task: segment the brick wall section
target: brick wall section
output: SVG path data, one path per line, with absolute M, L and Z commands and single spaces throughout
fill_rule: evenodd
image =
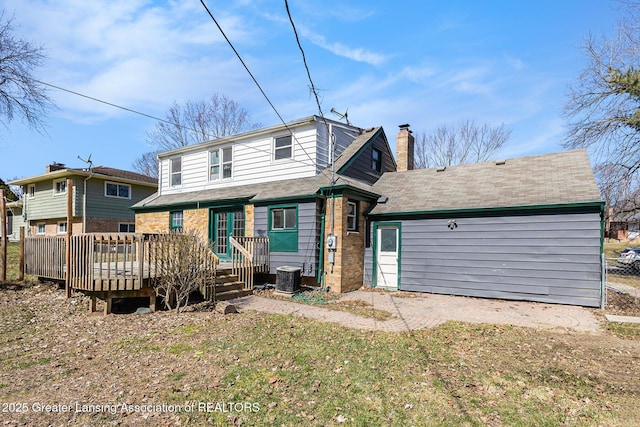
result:
M 88 217 L 86 221 L 86 233 L 117 233 L 119 230 L 119 223 L 128 223 L 132 222 L 120 219 L 106 218 L 102 218 Z M 74 233 L 76 233 L 76 228 L 74 223 Z M 82 229 L 82 224 L 80 225 L 80 233 Z
M 365 203 L 353 200 L 352 201 L 357 203 L 358 220 L 357 231 L 347 231 L 347 215 L 348 210 L 347 201 L 345 199 L 343 209 L 343 240 L 341 262 L 342 260 L 342 292 L 346 292 L 358 289 L 362 286 L 364 274 L 364 247 L 365 225 L 363 214 Z
M 194 231 L 198 233 L 200 239 L 204 242 L 208 244 L 209 234 L 209 230 L 208 226 L 209 220 L 209 209 L 196 209 L 194 210 L 184 210 L 184 220 L 183 225 L 185 231 Z
M 35 221 L 31 221 L 29 226 L 28 235 L 33 236 L 37 236 L 37 224 L 45 223 L 45 235 L 49 236 L 58 235 L 63 235 L 66 233 L 58 233 L 58 222 L 66 222 L 66 219 L 48 219 L 50 220 Z M 83 226 L 81 218 L 75 217 L 72 221 L 72 234 L 78 234 L 82 233 L 82 228 Z
M 364 218 L 362 214 L 364 207 L 364 202 L 358 202 L 358 231 L 352 232 L 347 230 L 348 199 L 344 197 L 335 197 L 334 235 L 338 236 L 337 248 L 335 252 L 335 261 L 332 274 L 329 259 L 329 252 L 326 248 L 325 241 L 331 230 L 331 199 L 327 200 L 325 211 L 325 230 L 323 242 L 324 254 L 325 285 L 331 288 L 331 291 L 340 293 L 352 291 L 361 287 L 363 283 L 364 265 Z
M 397 135 L 396 151 L 397 163 L 397 172 L 405 171 L 414 169 L 414 146 L 415 142 L 412 134 L 407 125 L 407 127 L 401 127 L 401 128 Z
M 254 205 L 248 203 L 245 207 L 245 237 L 254 237 L 255 219 L 255 212 Z
M 136 213 L 135 218 L 135 224 L 136 232 L 141 233 L 161 233 L 169 231 L 169 212 L 153 212 L 151 213 Z

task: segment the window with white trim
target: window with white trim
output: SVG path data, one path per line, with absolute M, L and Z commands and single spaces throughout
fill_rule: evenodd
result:
M 181 186 L 181 176 L 182 172 L 181 161 L 181 157 L 177 157 L 170 160 L 170 186 Z
M 64 179 L 60 180 L 54 181 L 53 188 L 54 194 L 65 194 L 66 192 L 66 179 Z
M 358 207 L 357 203 L 349 201 L 348 203 L 347 220 L 347 231 L 357 231 L 358 227 L 358 211 L 357 207 Z
M 119 223 L 119 230 L 117 230 L 121 233 L 135 233 L 135 223 Z
M 222 148 L 211 150 L 209 153 L 209 181 L 213 181 L 221 179 L 227 179 L 232 177 L 233 163 L 232 147 L 228 147 L 226 148 Z
M 46 232 L 46 228 L 45 223 L 38 223 L 36 227 L 36 234 L 40 235 L 44 235 Z
M 57 226 L 57 230 L 58 234 L 63 234 L 67 232 L 67 222 L 58 222 Z
M 27 187 L 27 194 L 29 198 L 34 198 L 35 196 L 35 184 L 29 184 Z
M 112 182 L 105 182 L 105 197 L 111 197 L 129 199 L 131 198 L 131 186 L 127 184 L 116 183 Z
M 293 156 L 293 152 L 292 135 L 285 135 L 287 136 L 276 137 L 274 140 L 274 160 L 291 159 Z

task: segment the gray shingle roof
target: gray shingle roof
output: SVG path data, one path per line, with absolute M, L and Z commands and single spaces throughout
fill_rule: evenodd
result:
M 570 204 L 602 201 L 586 151 L 582 149 L 557 153 L 509 159 L 502 165 L 490 162 L 447 167 L 443 172 L 436 169 L 426 169 L 384 174 L 380 180 L 373 185 L 373 191 L 389 198 L 386 203 L 377 205 L 370 214 L 378 214 L 448 210 Z
M 157 207 L 180 204 L 211 202 L 235 199 L 246 199 L 254 202 L 262 200 L 308 196 L 316 194 L 321 188 L 329 186 L 331 181 L 330 172 L 326 170 L 313 177 L 282 180 L 255 184 L 221 188 L 164 195 L 158 197 L 157 193 L 139 202 L 132 207 L 136 209 L 140 209 Z M 368 184 L 346 177 L 341 176 L 336 174 L 336 185 L 347 185 L 362 190 L 371 192 L 372 188 Z

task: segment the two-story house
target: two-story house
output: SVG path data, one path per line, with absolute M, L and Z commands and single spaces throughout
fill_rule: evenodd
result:
M 8 184 L 23 186 L 23 198 L 20 204 L 22 221 L 14 221 L 13 234 L 17 234 L 16 226 L 23 224 L 27 227 L 27 236 L 64 234 L 70 226 L 74 234 L 86 232 L 100 232 L 111 233 L 135 231 L 135 215 L 130 206 L 154 193 L 158 189 L 157 179 L 129 171 L 100 166 L 89 168 L 68 168 L 63 164 L 55 163 L 47 166 L 44 174 L 33 176 L 12 181 Z M 71 201 L 72 223 L 67 225 L 68 201 L 68 192 L 71 192 Z M 68 187 L 68 178 L 72 184 Z
M 299 267 L 307 281 L 315 281 L 336 292 L 354 290 L 366 284 L 386 289 L 597 306 L 602 302 L 601 235 L 603 205 L 586 152 L 581 150 L 435 169 L 413 170 L 413 138 L 408 125 L 399 126 L 395 160 L 382 127 L 364 129 L 315 116 L 177 149 L 159 154 L 160 175 L 158 192 L 134 205 L 137 232 L 162 232 L 179 229 L 193 229 L 205 234 L 221 260 L 231 257 L 230 237 L 269 236 L 271 275 L 282 265 Z
M 143 232 L 160 232 L 184 228 L 195 229 L 207 234 L 216 254 L 223 261 L 232 256 L 228 237 L 253 236 L 269 236 L 272 275 L 278 266 L 289 265 L 300 267 L 306 281 L 319 281 L 339 292 L 358 288 L 362 285 L 364 252 L 350 249 L 363 247 L 365 234 L 364 213 L 378 197 L 370 187 L 383 173 L 396 170 L 396 165 L 382 128 L 365 130 L 332 120 L 312 116 L 289 123 L 260 129 L 166 152 L 159 155 L 159 186 L 158 193 L 134 205 L 136 213 L 136 230 Z M 336 248 L 327 252 L 324 242 L 329 234 L 338 236 Z

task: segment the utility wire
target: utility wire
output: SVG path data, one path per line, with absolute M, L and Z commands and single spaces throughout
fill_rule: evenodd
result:
M 294 140 L 295 140 L 303 151 L 311 161 L 313 165 L 317 165 L 316 163 L 296 137 L 293 132 L 286 123 L 278 111 L 261 86 L 240 55 L 230 40 L 225 33 L 216 19 L 203 0 L 199 0 L 210 17 L 233 51 L 264 97 L 282 123 L 289 132 Z
M 156 117 L 152 115 L 129 108 L 75 91 L 49 83 L 38 80 L 33 80 L 46 86 L 97 102 L 116 108 L 139 115 L 161 122 L 178 127 L 179 128 L 200 134 L 202 131 L 179 124 L 179 123 Z M 261 149 L 247 144 L 247 147 L 255 151 L 271 155 L 271 151 Z M 291 159 L 292 161 L 307 165 L 306 161 Z M 211 141 L 219 139 L 210 135 L 208 135 Z M 312 161 L 314 166 L 317 165 Z M 207 142 L 206 140 L 201 142 Z

